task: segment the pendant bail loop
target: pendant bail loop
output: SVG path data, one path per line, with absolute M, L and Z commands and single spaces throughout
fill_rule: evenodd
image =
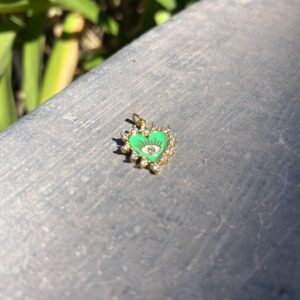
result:
M 133 121 L 135 125 L 141 129 L 144 129 L 146 126 L 146 121 L 142 118 L 137 113 L 133 113 L 132 116 Z

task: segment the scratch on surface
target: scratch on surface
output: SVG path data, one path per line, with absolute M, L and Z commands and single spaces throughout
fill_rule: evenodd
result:
M 261 261 L 259 265 L 258 263 L 257 265 L 249 274 L 244 281 L 245 284 L 252 276 L 253 276 L 255 272 L 259 270 L 261 265 L 263 265 L 274 252 L 277 248 L 285 242 L 290 235 L 300 224 L 300 218 L 295 224 L 291 226 L 278 242 L 271 250 L 269 250 Z
M 298 158 L 300 158 L 300 155 L 289 147 L 289 146 L 286 142 L 281 132 L 279 135 L 278 144 L 282 145 L 285 149 L 292 153 Z
M 201 239 L 201 238 L 206 232 L 206 230 L 201 230 L 200 233 L 197 234 L 197 235 L 193 237 L 192 244 L 193 244 L 197 241 Z

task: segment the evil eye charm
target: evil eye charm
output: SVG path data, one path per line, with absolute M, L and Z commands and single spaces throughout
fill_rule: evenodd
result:
M 174 150 L 177 140 L 171 136 L 169 126 L 165 129 L 158 127 L 153 122 L 151 128 L 147 128 L 145 120 L 135 113 L 132 118 L 133 118 L 134 124 L 130 132 L 120 132 L 121 138 L 124 143 L 120 149 L 123 154 L 130 154 L 130 160 L 133 162 L 137 162 L 141 168 L 148 168 L 155 174 L 159 173 L 162 165 L 166 164 L 176 151 Z
M 140 150 L 144 153 L 150 155 L 154 155 L 158 153 L 160 151 L 161 147 L 157 145 L 147 144 L 149 145 L 146 145 Z

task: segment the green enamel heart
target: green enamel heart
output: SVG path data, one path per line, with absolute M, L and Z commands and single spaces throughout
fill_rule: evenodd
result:
M 143 133 L 138 133 L 134 135 L 130 136 L 129 141 L 130 144 L 133 149 L 143 157 L 147 158 L 148 159 L 152 162 L 156 162 L 160 157 L 165 150 L 167 143 L 168 139 L 166 134 L 160 131 L 154 131 L 147 137 L 142 134 Z

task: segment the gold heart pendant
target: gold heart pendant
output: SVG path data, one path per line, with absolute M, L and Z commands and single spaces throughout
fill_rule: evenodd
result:
M 175 138 L 171 136 L 169 125 L 166 129 L 159 127 L 153 122 L 151 128 L 147 128 L 145 120 L 141 118 L 138 114 L 134 113 L 132 117 L 134 123 L 131 131 L 119 133 L 124 144 L 120 148 L 121 152 L 125 154 L 130 154 L 130 160 L 133 162 L 137 162 L 141 168 L 149 168 L 152 173 L 157 174 L 160 172 L 161 166 L 167 164 L 170 158 L 174 155 L 175 151 L 174 149 L 177 142 Z

